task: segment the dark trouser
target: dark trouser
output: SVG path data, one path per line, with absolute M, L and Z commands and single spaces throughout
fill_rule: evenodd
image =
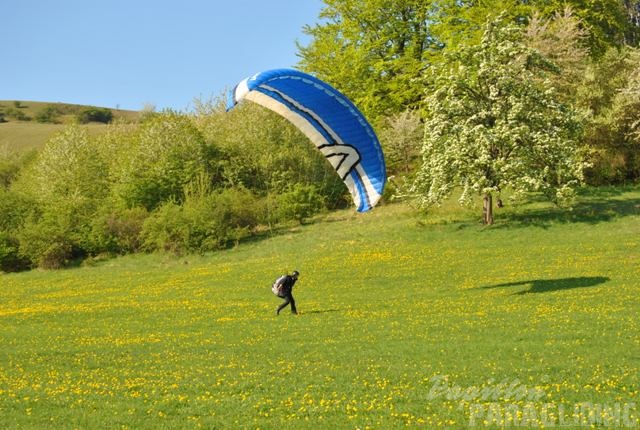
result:
M 277 308 L 277 313 L 278 313 L 288 305 L 291 304 L 291 312 L 295 314 L 297 314 L 297 312 L 294 299 L 291 292 L 289 292 L 282 298 L 284 298 L 284 302 Z

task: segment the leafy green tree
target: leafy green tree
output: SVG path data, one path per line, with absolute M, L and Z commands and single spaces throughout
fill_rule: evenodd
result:
M 538 23 L 551 19 L 546 34 L 553 34 L 559 38 L 551 49 L 563 44 L 568 47 L 566 37 L 580 37 L 571 40 L 578 49 L 562 60 L 566 65 L 586 53 L 597 59 L 610 47 L 620 47 L 629 36 L 630 29 L 639 29 L 633 22 L 637 5 L 632 1 L 610 0 L 482 0 L 368 0 L 325 0 L 318 25 L 304 27 L 304 32 L 312 38 L 308 46 L 299 46 L 300 67 L 331 83 L 350 97 L 377 126 L 377 120 L 418 106 L 422 93 L 421 82 L 418 78 L 430 65 L 440 61 L 442 49 L 456 49 L 461 46 L 480 43 L 485 21 L 500 16 L 511 24 L 525 26 L 538 14 Z M 571 17 L 558 18 L 568 6 L 572 12 Z M 578 63 L 574 63 L 573 72 L 579 73 Z
M 187 116 L 170 112 L 149 116 L 142 125 L 133 133 L 123 135 L 124 139 L 118 142 L 108 141 L 109 146 L 113 148 L 111 169 L 114 192 L 128 208 L 141 206 L 151 211 L 167 200 L 183 201 L 184 195 L 184 186 L 206 169 L 205 150 L 205 143 L 202 135 Z
M 346 187 L 328 162 L 306 137 L 288 121 L 269 110 L 252 103 L 245 103 L 227 114 L 219 103 L 198 103 L 194 121 L 209 144 L 209 168 L 216 188 L 240 187 L 245 188 L 262 197 L 280 194 L 287 191 L 296 184 L 316 186 L 328 208 L 344 207 L 350 200 Z
M 89 136 L 87 130 L 77 125 L 71 125 L 48 140 L 38 157 L 27 173 L 32 192 L 44 204 L 67 198 L 82 197 L 97 201 L 105 197 L 108 192 L 108 170 L 106 160 L 102 158 L 94 142 Z
M 414 165 L 419 158 L 421 145 L 424 134 L 424 128 L 419 113 L 414 110 L 407 110 L 386 118 L 386 123 L 379 135 L 385 156 L 387 171 L 389 175 L 400 174 L 408 174 L 413 171 Z
M 582 179 L 583 164 L 578 146 L 581 127 L 580 118 L 570 109 L 558 102 L 553 89 L 536 78 L 537 71 L 548 64 L 537 52 L 524 46 L 522 28 L 501 25 L 499 20 L 488 23 L 480 44 L 446 54 L 442 65 L 434 69 L 434 90 L 426 99 L 427 115 L 423 153 L 423 162 L 411 191 L 424 206 L 437 204 L 456 189 L 461 189 L 460 203 L 470 203 L 474 193 L 483 197 L 483 223 L 493 224 L 493 196 L 500 197 L 502 191 L 509 187 L 517 198 L 526 192 L 541 191 L 559 204 L 568 203 L 573 195 L 573 189 Z
M 437 13 L 432 25 L 435 36 L 440 44 L 449 49 L 454 49 L 462 45 L 471 45 L 479 43 L 484 31 L 486 22 L 495 19 L 499 16 L 504 20 L 514 25 L 524 25 L 533 12 L 535 1 L 509 0 L 439 0 Z
M 549 19 L 557 14 L 561 14 L 568 7 L 572 10 L 575 17 L 579 20 L 581 30 L 588 31 L 586 45 L 591 56 L 599 57 L 611 46 L 620 47 L 630 35 L 636 34 L 631 20 L 633 19 L 624 4 L 627 0 L 533 0 L 529 1 L 517 0 L 441 0 L 438 15 L 433 24 L 436 36 L 445 46 L 454 47 L 464 44 L 473 44 L 478 42 L 482 34 L 484 22 L 501 15 L 511 23 L 517 25 L 526 25 L 534 14 L 539 13 L 543 19 Z
M 629 27 L 625 39 L 625 43 L 630 46 L 637 46 L 640 42 L 640 0 L 623 0 L 622 2 L 625 10 L 627 14 L 629 22 Z
M 634 180 L 640 177 L 640 164 L 638 132 L 640 124 L 640 51 L 631 48 L 619 49 L 612 48 L 588 68 L 584 81 L 580 89 L 579 102 L 592 114 L 585 135 L 585 144 L 593 149 L 593 167 L 587 171 L 588 180 L 595 184 L 623 182 L 627 180 Z
M 71 125 L 49 139 L 35 161 L 25 169 L 22 175 L 11 187 L 21 191 L 34 200 L 37 210 L 32 213 L 17 234 L 20 245 L 20 254 L 30 260 L 33 265 L 46 268 L 60 268 L 75 258 L 86 254 L 89 247 L 89 237 L 91 221 L 102 199 L 107 196 L 109 191 L 107 163 L 102 157 L 85 129 L 77 125 Z
M 319 16 L 324 20 L 317 25 L 305 27 L 304 32 L 312 38 L 308 46 L 299 46 L 300 65 L 303 70 L 313 73 L 330 83 L 351 98 L 370 120 L 374 121 L 381 116 L 401 112 L 406 108 L 418 106 L 422 92 L 418 78 L 425 66 L 424 60 L 428 52 L 435 47 L 429 24 L 434 10 L 434 3 L 429 0 L 370 0 L 365 2 L 358 0 L 325 0 L 325 6 Z
M 624 6 L 624 2 L 620 0 L 546 0 L 542 1 L 538 0 L 534 3 L 544 16 L 549 17 L 569 6 L 588 32 L 588 45 L 591 56 L 598 58 L 610 47 L 621 47 L 624 43 L 630 28 L 630 18 Z
M 549 79 L 558 92 L 562 101 L 573 105 L 577 103 L 579 88 L 585 76 L 587 68 L 590 62 L 588 46 L 588 34 L 581 22 L 574 14 L 568 5 L 562 12 L 556 12 L 551 18 L 544 18 L 536 12 L 531 17 L 526 28 L 525 42 L 529 47 L 533 48 L 550 61 L 557 67 L 557 71 L 553 73 L 548 73 L 543 76 L 544 79 Z

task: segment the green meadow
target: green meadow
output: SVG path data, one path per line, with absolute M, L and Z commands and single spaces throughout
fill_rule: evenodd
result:
M 640 428 L 640 1 L 325 1 L 317 2 L 318 18 L 299 28 L 303 41 L 294 43 L 299 73 L 271 70 L 235 87 L 231 99 L 240 106 L 226 111 L 227 92 L 193 101 L 187 111 L 156 111 L 152 104 L 135 111 L 50 102 L 0 100 L 0 429 L 270 429 L 274 430 Z M 175 42 L 197 49 L 198 28 L 179 31 L 151 18 L 158 31 L 144 31 L 137 48 L 153 54 L 159 41 L 173 55 Z M 271 282 L 294 269 L 301 273 L 294 290 L 299 314 L 275 311 L 282 300 L 271 293 Z M 386 183 L 382 200 L 370 213 L 355 213 L 342 180 L 359 194 Z M 97 52 L 127 53 L 112 38 L 80 32 Z M 81 22 L 74 7 L 56 21 Z M 100 12 L 123 29 L 122 13 Z M 547 202 L 568 203 L 577 191 L 574 208 L 566 211 Z M 461 208 L 452 187 L 475 207 Z M 74 55 L 84 51 L 68 42 L 64 53 Z M 424 213 L 417 205 L 443 204 Z M 188 60 L 188 49 L 175 58 Z M 527 199 L 514 206 L 511 197 Z
M 196 256 L 145 255 L 124 257 L 60 271 L 38 271 L 0 276 L 0 420 L 4 428 L 358 428 L 505 426 L 574 426 L 638 424 L 640 356 L 640 264 L 640 187 L 586 191 L 572 213 L 534 202 L 518 209 L 501 209 L 496 226 L 483 228 L 471 212 L 445 207 L 425 217 L 402 205 L 385 205 L 364 216 L 346 210 L 218 253 Z M 273 277 L 296 268 L 302 273 L 294 291 L 300 314 L 274 313 L 280 300 L 269 291 Z
M 448 205 L 425 216 L 402 204 L 385 205 L 368 214 L 339 211 L 223 251 L 200 256 L 140 255 L 93 262 L 73 269 L 0 275 L 0 423 L 3 428 L 175 428 L 350 429 L 508 427 L 517 426 L 578 428 L 639 425 L 640 399 L 640 186 L 583 191 L 574 210 L 567 213 L 535 200 L 522 207 L 499 209 L 496 225 L 483 228 L 477 221 L 478 211 L 469 212 Z M 300 314 L 274 313 L 280 300 L 270 292 L 270 284 L 277 275 L 297 268 L 302 274 L 294 291 Z

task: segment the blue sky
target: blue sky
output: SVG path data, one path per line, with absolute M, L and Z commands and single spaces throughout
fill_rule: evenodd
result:
M 308 43 L 301 27 L 315 24 L 324 3 L 320 0 L 154 0 L 107 0 L 98 2 L 82 0 L 17 0 L 3 2 L 1 12 L 3 16 L 0 34 L 2 45 L 0 76 L 0 99 L 8 100 L 62 102 L 138 110 L 149 103 L 157 108 L 190 109 L 195 98 L 207 99 L 218 96 L 242 79 L 259 71 L 275 68 L 292 67 L 298 62 L 296 42 Z

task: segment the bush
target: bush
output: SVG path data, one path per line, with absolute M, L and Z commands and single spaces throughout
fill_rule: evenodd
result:
M 315 185 L 295 184 L 289 191 L 279 195 L 277 200 L 278 212 L 282 220 L 287 220 L 294 219 L 301 223 L 306 219 L 320 212 L 324 207 L 324 198 Z
M 194 118 L 194 122 L 208 141 L 213 142 L 218 152 L 216 159 L 210 163 L 221 178 L 220 182 L 232 187 L 242 186 L 264 196 L 285 190 L 295 184 L 314 184 L 325 197 L 327 206 L 332 208 L 345 206 L 345 193 L 349 203 L 350 198 L 342 181 L 320 151 L 293 124 L 271 111 L 250 103 L 239 107 L 226 114 L 222 102 L 207 105 L 201 104 L 196 106 L 197 114 Z
M 159 250 L 182 254 L 188 252 L 202 252 L 216 250 L 249 236 L 253 227 L 257 225 L 259 218 L 255 197 L 245 190 L 237 189 L 229 189 L 213 194 L 187 198 L 182 206 L 172 201 L 164 204 L 153 213 L 144 223 L 143 232 L 146 247 L 150 250 Z
M 14 107 L 10 107 L 5 110 L 5 116 L 21 121 L 29 121 L 31 118 L 27 116 L 24 112 L 19 109 Z
M 20 255 L 28 259 L 35 266 L 50 269 L 56 269 L 66 266 L 73 260 L 86 256 L 91 248 L 90 231 L 90 220 L 95 212 L 92 200 L 79 197 L 75 199 L 62 199 L 56 202 L 48 202 L 42 206 L 42 214 L 33 214 L 17 233 L 20 244 Z
M 15 158 L 11 159 L 7 158 L 0 158 L 0 189 L 4 188 L 8 188 L 10 184 L 14 181 L 17 176 L 19 172 L 21 167 L 21 163 Z
M 37 210 L 35 202 L 30 200 L 26 197 L 15 192 L 0 188 L 0 271 L 10 272 L 22 270 L 28 268 L 29 264 L 28 259 L 21 257 L 19 250 L 19 241 L 16 236 L 17 232 L 21 229 L 26 219 Z
M 49 218 L 40 222 L 32 223 L 27 224 L 21 231 L 19 235 L 19 252 L 20 256 L 30 261 L 32 266 L 36 266 L 46 269 L 58 269 L 67 265 L 73 257 L 73 244 L 69 236 L 68 226 L 59 224 Z
M 63 238 L 49 243 L 47 247 L 41 252 L 37 261 L 38 267 L 51 270 L 60 269 L 67 266 L 73 257 L 73 246 Z
M 36 122 L 41 123 L 57 123 L 60 112 L 54 105 L 47 105 L 36 114 L 35 117 Z
M 189 248 L 189 224 L 180 206 L 171 200 L 160 207 L 147 219 L 143 225 L 142 235 L 144 239 L 144 243 L 146 248 L 151 251 L 157 250 L 171 252 L 175 254 L 184 254 Z
M 92 225 L 91 242 L 92 242 L 91 251 L 96 254 L 105 252 L 118 254 L 133 253 L 140 251 L 143 245 L 141 233 L 145 221 L 149 215 L 145 208 L 135 207 L 137 208 L 116 208 L 104 209 L 96 217 Z
M 200 198 L 188 198 L 184 206 L 184 211 L 190 219 L 198 219 L 205 221 L 191 232 L 194 240 L 192 249 L 201 251 L 210 251 L 222 248 L 231 243 L 235 243 L 251 235 L 253 228 L 260 222 L 260 204 L 252 193 L 244 189 L 228 189 Z
M 19 255 L 19 243 L 18 239 L 8 233 L 2 232 L 0 230 L 0 271 L 11 272 L 23 270 L 29 267 L 29 261 Z
M 0 154 L 0 189 L 9 187 L 19 176 L 20 172 L 31 163 L 37 157 L 37 150 L 32 150 L 30 151 L 17 151 L 13 152 L 9 151 Z
M 37 203 L 26 196 L 10 190 L 4 190 L 0 187 L 0 231 L 16 231 L 21 228 L 27 218 L 32 214 L 37 211 Z
M 110 123 L 113 119 L 113 114 L 111 110 L 107 108 L 87 107 L 82 109 L 76 114 L 76 118 L 78 122 L 82 124 L 86 124 L 90 122 Z

